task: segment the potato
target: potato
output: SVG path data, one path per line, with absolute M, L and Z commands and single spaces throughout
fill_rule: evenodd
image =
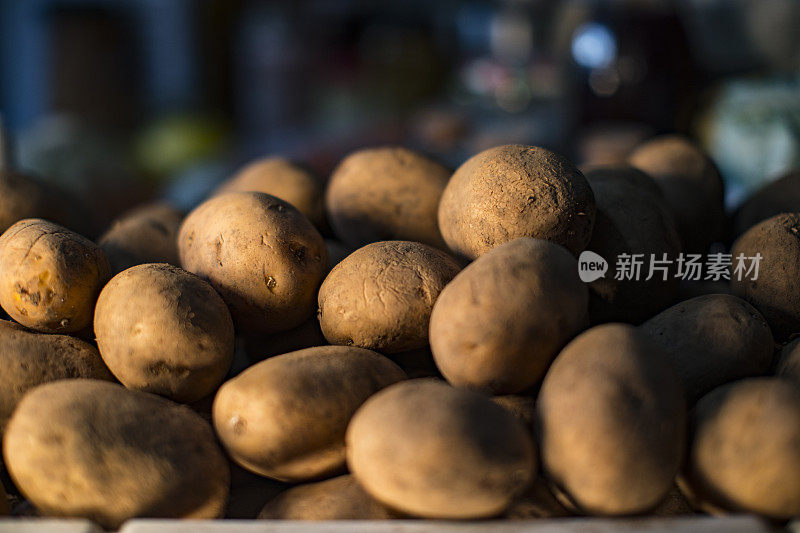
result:
M 505 395 L 492 397 L 493 401 L 506 409 L 519 420 L 523 423 L 528 430 L 533 434 L 535 425 L 535 398 L 531 396 L 516 394 L 518 395 Z
M 712 161 L 695 145 L 687 139 L 676 135 L 663 135 L 642 143 L 629 157 L 629 163 L 653 177 L 661 188 L 667 203 L 674 217 L 678 233 L 681 239 L 684 251 L 692 253 L 706 253 L 712 243 L 722 238 L 725 224 L 723 181 Z
M 666 281 L 662 272 L 654 269 L 652 278 L 648 280 L 650 259 L 663 260 L 665 253 L 668 260 L 675 261 L 682 248 L 673 218 L 660 194 L 652 191 L 657 185 L 645 174 L 631 167 L 601 167 L 587 172 L 586 177 L 594 192 L 596 204 L 596 217 L 592 237 L 587 248 L 609 261 L 609 269 L 604 276 L 590 283 L 589 316 L 593 324 L 616 321 L 638 324 L 672 304 L 677 297 L 678 285 L 674 263 L 669 265 Z M 645 264 L 639 279 L 617 279 L 616 261 L 623 254 L 643 254 Z
M 78 223 L 76 210 L 69 202 L 75 200 L 57 187 L 21 173 L 0 168 L 0 233 L 4 232 L 20 220 L 31 218 L 46 218 L 61 224 L 74 225 Z
M 108 258 L 114 274 L 136 265 L 148 263 L 168 263 L 176 266 L 180 264 L 177 247 L 177 233 L 184 216 L 181 211 L 165 203 L 151 203 L 136 208 L 118 218 L 99 240 L 98 243 Z
M 646 512 L 656 506 L 669 491 L 682 459 L 685 434 L 685 404 L 681 388 L 661 349 L 645 335 L 632 326 L 614 323 L 594 327 L 579 335 L 561 351 L 545 377 L 537 401 L 537 422 L 543 469 L 546 475 L 574 506 L 586 513 L 601 515 L 622 515 Z
M 757 278 L 752 280 L 754 273 L 743 275 L 740 281 L 736 275 L 731 275 L 731 286 L 733 294 L 742 298 L 754 306 L 764 317 L 771 328 L 776 341 L 784 341 L 794 333 L 800 332 L 800 213 L 777 215 L 758 224 L 743 234 L 734 244 L 731 250 L 732 259 L 734 263 L 740 254 L 748 258 L 761 254 Z
M 323 239 L 307 218 L 288 203 L 267 194 L 254 192 L 233 192 L 216 196 L 197 207 L 186 217 L 179 231 L 178 248 L 182 267 L 206 280 L 217 290 L 228 305 L 238 331 L 265 334 L 294 328 L 312 316 L 315 308 L 315 297 L 327 265 L 326 249 Z
M 1 435 L 13 411 L 20 400 L 27 391 L 43 383 L 72 378 L 89 378 L 113 381 L 113 376 L 106 367 L 96 348 L 88 343 L 66 335 L 50 335 L 32 332 L 12 322 L 0 320 L 0 383 L 4 383 L 0 390 L 0 433 Z
M 800 337 L 783 346 L 775 371 L 775 375 L 789 379 L 800 382 Z
M 346 434 L 347 463 L 352 474 L 367 493 L 389 507 L 416 516 L 441 519 L 459 519 L 491 517 L 502 513 L 530 483 L 536 472 L 536 453 L 533 441 L 523 425 L 504 409 L 479 393 L 453 387 L 435 379 L 416 379 L 390 386 L 366 401 L 353 417 Z
M 234 348 L 234 329 L 230 314 L 223 301 L 210 285 L 198 277 L 174 266 L 162 263 L 138 265 L 115 276 L 101 291 L 95 311 L 94 328 L 100 353 L 111 372 L 128 388 L 158 394 L 179 402 L 191 403 L 213 393 L 226 375 L 232 363 Z
M 116 529 L 127 519 L 137 517 L 189 518 L 217 518 L 223 512 L 229 485 L 228 465 L 209 425 L 188 408 L 151 394 L 126 389 L 118 385 L 95 380 L 75 379 L 41 385 L 27 393 L 18 406 L 7 427 L 3 442 L 5 463 L 14 481 L 27 498 L 45 515 L 88 518 L 109 529 Z
M 787 519 L 800 514 L 800 398 L 800 391 L 794 383 L 776 378 L 750 378 L 725 385 L 714 390 L 699 401 L 692 413 L 689 451 L 685 473 L 681 478 L 681 488 L 685 488 L 700 507 L 712 511 L 719 509 L 735 512 L 754 513 L 777 519 Z
M 450 176 L 450 171 L 434 161 L 402 147 L 385 147 L 360 150 L 349 155 L 334 170 L 327 187 L 325 200 L 332 227 L 337 237 L 352 247 L 360 247 L 373 242 L 387 240 L 402 240 L 417 241 L 440 248 L 445 248 L 437 223 L 437 212 L 440 198 Z
M 687 404 L 692 405 L 703 396 L 718 386 L 741 378 L 769 373 L 772 363 L 774 343 L 769 327 L 760 313 L 745 301 L 730 295 L 718 294 L 697 297 L 677 304 L 650 319 L 641 326 L 641 330 L 663 348 L 686 393 Z
M 429 345 L 424 347 L 412 350 L 390 354 L 389 357 L 394 362 L 407 374 L 409 378 L 436 377 L 434 378 L 444 379 L 436 366 Z
M 500 245 L 478 258 L 455 277 L 442 291 L 434 306 L 430 321 L 430 342 L 435 362 L 445 378 L 452 384 L 477 389 L 493 394 L 506 394 L 519 392 L 538 384 L 560 349 L 586 325 L 588 295 L 587 286 L 577 277 L 578 265 L 571 253 L 561 246 L 539 239 L 521 238 Z
M 515 499 L 511 506 L 506 512 L 504 517 L 513 520 L 524 520 L 548 518 L 559 518 L 573 515 L 574 513 L 561 504 L 551 492 L 543 478 L 539 477 L 533 483 L 523 494 Z
M 0 305 L 14 320 L 27 327 L 47 333 L 71 333 L 80 331 L 91 325 L 96 298 L 100 290 L 110 277 L 110 266 L 102 250 L 88 239 L 61 226 L 41 219 L 25 219 L 16 223 L 0 236 Z
M 223 385 L 216 395 L 213 406 L 213 420 L 218 436 L 230 455 L 237 463 L 251 471 L 280 481 L 297 482 L 329 477 L 340 472 L 345 465 L 344 436 L 346 427 L 355 410 L 373 393 L 406 377 L 402 370 L 388 359 L 374 352 L 354 347 L 326 346 L 306 349 L 270 358 L 249 368 Z
M 751 194 L 747 199 L 737 210 L 734 216 L 734 233 L 737 237 L 758 223 L 781 213 L 797 212 L 800 208 L 800 169 L 794 169 L 784 174 L 777 179 L 766 184 Z
M 579 170 L 563 157 L 543 148 L 519 145 L 507 145 L 488 149 L 470 158 L 457 169 L 443 193 L 438 212 L 439 227 L 447 244 L 454 253 L 472 259 L 503 243 L 522 237 L 533 237 L 548 240 L 563 246 L 575 255 L 585 248 L 590 239 L 595 217 L 595 200 L 589 184 Z
M 318 296 L 318 315 L 323 334 L 331 344 L 353 345 L 388 353 L 395 353 L 424 347 L 428 342 L 428 326 L 433 305 L 445 285 L 455 276 L 459 269 L 455 260 L 439 250 L 417 242 L 397 241 L 385 241 L 368 245 L 355 251 L 332 270 L 321 285 Z
M 295 207 L 298 211 L 304 215 L 318 228 L 322 229 L 326 225 L 323 196 L 323 186 L 312 174 L 298 165 L 282 157 L 272 156 L 255 160 L 240 170 L 231 178 L 221 184 L 215 194 L 252 191 L 266 193 L 281 199 Z
M 312 317 L 296 327 L 289 330 L 279 332 L 268 335 L 249 335 L 242 337 L 244 349 L 248 359 L 252 364 L 274 356 L 311 347 L 329 345 L 322 332 L 317 317 Z
M 314 520 L 378 520 L 395 518 L 397 515 L 368 495 L 349 474 L 322 481 L 296 486 L 284 492 L 269 502 L 260 513 L 259 519 Z

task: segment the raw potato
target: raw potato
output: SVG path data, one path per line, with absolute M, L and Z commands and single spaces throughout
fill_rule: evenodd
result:
M 784 341 L 794 333 L 800 333 L 800 213 L 777 215 L 758 224 L 742 235 L 734 244 L 731 250 L 732 259 L 735 267 L 737 258 L 741 253 L 747 259 L 761 255 L 757 279 L 753 280 L 753 273 L 743 275 L 740 281 L 734 271 L 731 276 L 731 286 L 733 293 L 747 301 L 760 311 L 770 326 L 776 341 Z
M 0 168 L 0 233 L 5 231 L 20 220 L 31 218 L 43 218 L 71 226 L 82 221 L 77 220 L 77 210 L 67 202 L 75 200 L 52 184 L 46 184 L 29 176 Z
M 533 396 L 519 395 L 504 395 L 491 397 L 496 404 L 500 405 L 506 409 L 526 426 L 533 435 L 535 427 L 535 399 Z
M 504 518 L 515 520 L 522 520 L 566 517 L 575 514 L 559 502 L 549 489 L 546 482 L 542 477 L 538 477 L 533 483 L 522 495 L 515 499 L 511 506 L 505 513 Z
M 472 259 L 503 243 L 522 237 L 533 237 L 548 240 L 564 246 L 575 255 L 585 248 L 590 239 L 595 218 L 595 200 L 589 184 L 577 168 L 561 156 L 542 148 L 519 145 L 507 145 L 486 150 L 470 158 L 457 169 L 447 186 L 440 202 L 438 216 L 439 226 L 445 241 L 454 253 Z
M 325 217 L 322 184 L 306 170 L 301 167 L 282 157 L 273 156 L 256 160 L 247 165 L 219 187 L 215 193 L 240 192 L 252 191 L 266 193 L 281 199 L 292 205 L 305 216 L 318 228 L 323 228 L 325 224 Z
M 700 149 L 687 139 L 674 135 L 663 135 L 650 140 L 640 145 L 629 157 L 629 163 L 650 175 L 660 185 L 667 203 L 675 219 L 677 230 L 681 238 L 684 251 L 692 253 L 706 253 L 712 243 L 722 238 L 726 221 L 723 203 L 723 182 L 714 164 Z
M 265 506 L 259 515 L 259 519 L 310 520 L 379 520 L 397 518 L 396 514 L 369 496 L 349 474 L 323 481 L 296 486 L 279 495 Z
M 177 247 L 177 236 L 184 214 L 175 208 L 165 203 L 152 203 L 137 208 L 125 214 L 114 222 L 98 242 L 109 260 L 114 275 L 132 266 L 148 263 L 168 263 L 174 265 L 180 265 Z
M 137 517 L 190 518 L 216 518 L 222 514 L 228 494 L 229 472 L 226 458 L 219 448 L 209 425 L 188 408 L 151 394 L 126 389 L 118 385 L 95 380 L 75 379 L 46 384 L 33 389 L 22 399 L 6 429 L 3 442 L 5 464 L 17 486 L 44 515 L 88 518 L 109 529 L 116 529 L 127 519 Z
M 226 375 L 232 363 L 234 348 L 234 330 L 229 311 L 221 298 L 210 285 L 198 277 L 174 266 L 162 263 L 138 265 L 115 276 L 102 290 L 96 306 L 94 328 L 100 353 L 111 371 L 125 387 L 161 395 L 179 402 L 191 403 L 213 393 Z
M 110 266 L 102 250 L 88 239 L 61 226 L 41 219 L 25 219 L 16 223 L 0 236 L 0 305 L 14 320 L 27 327 L 47 333 L 69 333 L 78 332 L 91 325 L 96 298 L 101 289 L 110 277 Z
M 795 169 L 786 173 L 779 178 L 763 186 L 757 190 L 738 208 L 734 218 L 734 232 L 737 237 L 758 223 L 781 213 L 797 212 L 800 208 L 800 169 Z
M 586 513 L 601 515 L 625 515 L 645 512 L 655 507 L 669 491 L 681 462 L 684 444 L 686 415 L 682 390 L 660 348 L 634 327 L 623 324 L 605 324 L 591 329 L 578 336 L 563 349 L 548 371 L 537 399 L 537 417 L 543 469 L 548 478 L 561 490 L 574 506 Z
M 563 247 L 540 239 L 520 238 L 494 248 L 471 263 L 443 289 L 434 306 L 430 321 L 430 345 L 438 368 L 451 384 L 477 389 L 493 394 L 517 393 L 538 384 L 560 349 L 585 326 L 588 300 L 587 286 L 578 278 L 578 264 L 573 255 Z
M 268 335 L 249 335 L 242 338 L 247 358 L 251 363 L 259 362 L 271 357 L 311 347 L 328 345 L 329 344 L 322 333 L 317 317 L 311 317 L 297 327 Z
M 743 513 L 755 513 L 776 519 L 787 519 L 800 514 L 800 392 L 796 384 L 779 378 L 750 378 L 719 387 L 701 399 L 692 413 L 689 452 L 685 476 L 681 478 L 682 488 L 686 488 L 696 503 L 710 511 L 724 510 Z
M 787 344 L 782 348 L 776 371 L 776 375 L 800 382 L 800 338 L 798 338 Z
M 355 251 L 331 271 L 320 287 L 318 298 L 319 309 L 318 315 L 323 334 L 331 344 L 353 345 L 388 353 L 394 353 L 421 348 L 427 345 L 429 320 L 434 303 L 444 287 L 458 272 L 459 266 L 450 256 L 434 248 L 417 242 L 397 241 L 385 241 L 368 245 Z
M 536 472 L 535 444 L 524 426 L 507 411 L 480 393 L 452 387 L 438 380 L 419 379 L 396 384 L 370 398 L 355 414 L 347 430 L 347 463 L 353 475 L 366 492 L 384 504 L 405 513 L 426 518 L 445 519 L 487 518 L 503 513 L 531 482 Z
M 297 482 L 329 477 L 340 472 L 345 464 L 344 436 L 347 425 L 356 409 L 370 396 L 382 388 L 406 378 L 401 369 L 382 355 L 356 347 L 326 346 L 306 349 L 270 358 L 249 368 L 223 385 L 217 393 L 213 407 L 213 420 L 218 436 L 230 455 L 238 464 L 258 474 L 282 481 Z
M 421 155 L 401 147 L 387 147 L 360 150 L 347 156 L 334 171 L 327 186 L 326 205 L 334 232 L 343 242 L 355 248 L 377 241 L 390 240 L 402 240 L 417 241 L 440 248 L 445 248 L 437 223 L 437 210 L 442 193 L 450 177 L 450 171 L 441 165 Z
M 89 378 L 113 381 L 113 376 L 106 367 L 96 348 L 84 341 L 65 335 L 49 335 L 29 331 L 15 323 L 0 319 L 0 381 L 3 385 L 0 389 L 0 433 L 1 435 L 16 406 L 27 391 L 41 384 L 64 379 L 81 378 Z
M 772 365 L 774 343 L 768 324 L 757 310 L 743 300 L 731 295 L 718 294 L 697 297 L 677 304 L 650 319 L 641 326 L 641 330 L 662 347 L 684 388 L 688 405 L 692 405 L 704 395 L 720 385 L 739 379 L 768 373 Z
M 327 255 L 323 239 L 306 217 L 288 203 L 267 194 L 254 192 L 233 192 L 216 196 L 200 205 L 187 216 L 180 229 L 178 243 L 181 265 L 207 281 L 219 292 L 231 311 L 237 331 L 266 334 L 293 328 L 312 316 L 315 308 L 315 298 L 327 264 Z
M 587 172 L 586 177 L 593 189 L 596 203 L 596 218 L 591 240 L 586 248 L 605 258 L 610 266 L 604 276 L 590 283 L 589 316 L 593 324 L 616 321 L 638 324 L 672 304 L 677 297 L 678 281 L 674 262 L 681 251 L 681 244 L 672 216 L 652 179 L 633 167 L 601 167 Z M 639 279 L 617 279 L 616 262 L 623 254 L 643 254 L 644 263 Z M 661 261 L 666 257 L 668 262 L 667 280 L 661 271 L 655 270 L 649 280 L 650 258 Z

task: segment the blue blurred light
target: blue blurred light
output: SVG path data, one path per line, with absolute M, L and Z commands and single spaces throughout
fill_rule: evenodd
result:
M 582 24 L 577 28 L 573 35 L 571 50 L 574 60 L 583 67 L 594 69 L 602 69 L 611 66 L 617 55 L 617 45 L 615 37 L 609 28 L 602 24 L 594 22 Z

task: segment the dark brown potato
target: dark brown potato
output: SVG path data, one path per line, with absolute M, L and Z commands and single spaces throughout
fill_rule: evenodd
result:
M 322 333 L 317 317 L 311 317 L 297 327 L 287 330 L 267 335 L 247 335 L 242 337 L 242 343 L 248 359 L 252 363 L 260 362 L 270 357 L 317 346 L 324 346 L 329 344 Z
M 775 372 L 777 376 L 784 377 L 800 383 L 800 337 L 787 344 L 782 348 Z
M 20 173 L 0 168 L 0 233 L 5 231 L 20 220 L 32 218 L 43 218 L 76 229 L 84 229 L 85 224 L 81 224 L 77 219 L 77 211 L 71 203 L 74 199 L 65 194 L 56 187 Z
M 567 517 L 576 514 L 561 504 L 548 488 L 546 480 L 539 476 L 528 489 L 523 494 L 516 498 L 504 515 L 504 518 L 515 520 L 524 520 Z
M 742 299 L 729 295 L 718 294 L 698 297 L 676 304 L 642 324 L 641 330 L 663 348 L 683 386 L 688 404 L 692 405 L 703 396 L 718 386 L 739 379 L 768 373 L 772 364 L 774 344 L 769 326 L 758 311 Z
M 661 188 L 667 203 L 674 217 L 678 233 L 681 239 L 684 251 L 692 253 L 706 253 L 710 245 L 723 237 L 723 231 L 726 222 L 723 203 L 724 195 L 722 179 L 712 161 L 697 146 L 687 139 L 676 135 L 663 135 L 652 139 L 640 145 L 629 157 L 629 163 L 654 178 Z
M 296 327 L 313 315 L 317 291 L 327 266 L 327 254 L 323 239 L 308 219 L 288 203 L 270 195 L 254 192 L 232 192 L 213 197 L 196 208 L 185 218 L 179 233 L 178 244 L 182 267 L 206 280 L 218 291 L 229 307 L 238 331 L 267 334 Z
M 443 289 L 434 306 L 430 321 L 430 345 L 438 368 L 451 384 L 480 390 L 493 394 L 516 393 L 537 385 L 560 349 L 586 325 L 588 294 L 587 287 L 578 277 L 578 265 L 573 255 L 563 247 L 540 239 L 520 238 L 494 248 L 471 263 Z
M 110 262 L 113 275 L 133 266 L 148 263 L 167 263 L 180 266 L 177 247 L 177 234 L 185 213 L 165 203 L 151 203 L 134 209 L 117 219 L 98 241 Z
M 110 266 L 102 250 L 95 244 L 82 236 L 54 223 L 39 219 L 25 219 L 16 223 L 0 236 L 0 305 L 14 320 L 27 327 L 47 333 L 71 333 L 78 332 L 91 325 L 96 299 L 101 289 L 110 277 Z
M 679 516 L 690 515 L 695 513 L 688 498 L 675 485 L 658 506 L 652 511 L 652 515 L 659 517 Z
M 769 324 L 776 341 L 784 341 L 794 333 L 800 333 L 800 213 L 777 215 L 758 224 L 743 234 L 734 244 L 731 250 L 733 261 L 741 254 L 745 257 L 754 257 L 761 254 L 757 279 L 753 280 L 751 276 L 731 276 L 732 293 L 751 303 L 762 314 Z
M 3 442 L 5 464 L 18 487 L 43 515 L 88 518 L 109 529 L 116 529 L 127 519 L 136 517 L 191 518 L 217 518 L 223 512 L 229 489 L 229 472 L 227 462 L 209 425 L 188 408 L 151 394 L 126 389 L 118 385 L 95 380 L 75 379 L 41 385 L 27 393 L 18 406 L 7 427 Z
M 786 173 L 779 178 L 763 186 L 752 194 L 737 210 L 734 216 L 734 233 L 737 237 L 758 223 L 781 213 L 800 212 L 800 169 L 795 169 Z
M 388 353 L 394 353 L 425 347 L 428 342 L 428 327 L 431 311 L 440 292 L 459 270 L 458 264 L 445 253 L 421 243 L 404 241 L 385 241 L 368 245 L 355 251 L 331 271 L 320 288 L 318 298 L 319 308 L 318 315 L 323 333 L 331 344 L 353 345 Z
M 444 379 L 436 366 L 429 345 L 413 350 L 389 354 L 388 356 L 394 362 L 412 379 L 429 377 L 433 378 Z
M 332 227 L 337 237 L 352 247 L 360 247 L 373 242 L 388 240 L 403 240 L 416 241 L 440 248 L 445 248 L 437 223 L 437 212 L 440 198 L 450 176 L 450 171 L 443 166 L 423 156 L 402 147 L 387 147 L 360 150 L 349 155 L 340 163 L 331 176 L 326 193 L 326 204 Z
M 535 399 L 533 396 L 519 395 L 505 395 L 501 396 L 493 396 L 492 400 L 506 409 L 526 426 L 530 430 L 532 434 L 534 433 L 535 419 Z
M 685 403 L 680 385 L 660 348 L 634 327 L 623 324 L 604 324 L 584 332 L 566 346 L 553 363 L 544 380 L 537 401 L 537 429 L 544 473 L 575 507 L 586 513 L 601 515 L 625 515 L 645 512 L 653 508 L 666 496 L 681 463 L 685 441 Z
M 472 259 L 503 243 L 522 237 L 534 237 L 560 244 L 576 255 L 585 248 L 590 239 L 595 217 L 595 201 L 591 189 L 581 172 L 562 156 L 538 147 L 518 145 L 506 145 L 486 150 L 472 157 L 458 168 L 448 184 L 441 199 L 438 216 L 440 230 L 447 244 L 454 253 Z

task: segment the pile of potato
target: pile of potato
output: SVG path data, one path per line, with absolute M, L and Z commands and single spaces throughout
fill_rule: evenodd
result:
M 24 192 L 34 188 L 23 175 L 3 173 L 2 187 L 20 191 L 0 198 L 4 234 L 0 238 L 0 305 L 11 320 L 0 321 L 0 421 L 5 487 L 15 514 L 88 518 L 111 530 L 132 517 L 308 519 L 461 519 L 747 512 L 781 521 L 800 514 L 800 173 L 793 173 L 759 191 L 730 217 L 723 209 L 723 184 L 712 162 L 684 138 L 666 135 L 639 146 L 625 164 L 579 170 L 568 159 L 542 148 L 510 144 L 480 152 L 452 173 L 431 159 L 403 148 L 363 149 L 344 158 L 325 186 L 305 169 L 279 157 L 251 163 L 187 215 L 163 204 L 149 204 L 124 215 L 95 243 L 63 225 L 54 206 Z M 677 279 L 616 279 L 614 260 L 621 253 L 676 258 L 680 252 L 705 253 L 721 243 L 735 254 L 763 255 L 758 280 L 678 283 Z M 607 276 L 586 284 L 578 278 L 578 254 L 587 248 L 608 259 Z

